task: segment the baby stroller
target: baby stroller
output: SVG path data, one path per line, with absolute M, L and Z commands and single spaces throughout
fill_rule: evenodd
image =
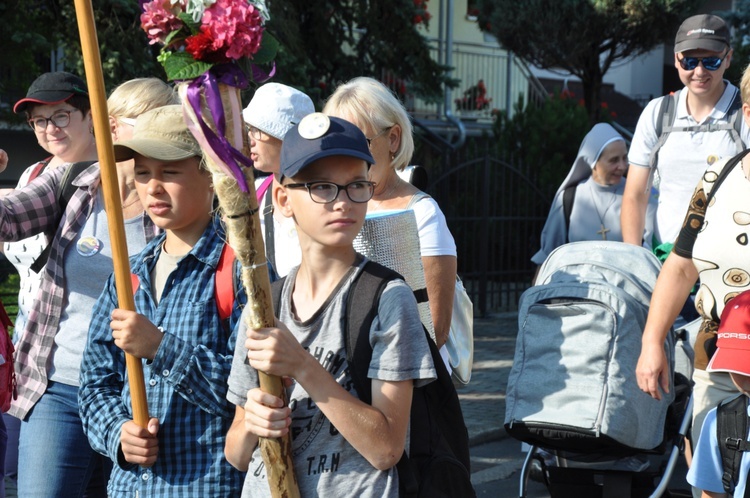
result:
M 682 449 L 691 419 L 692 401 L 689 374 L 674 373 L 676 334 L 669 333 L 664 346 L 673 374 L 670 392 L 657 401 L 637 387 L 635 370 L 652 290 L 661 266 L 657 258 L 646 249 L 618 242 L 604 241 L 568 243 L 552 252 L 539 270 L 537 285 L 525 291 L 519 302 L 519 329 L 513 366 L 509 376 L 506 403 L 505 428 L 512 437 L 531 445 L 522 469 L 519 496 L 524 497 L 533 458 L 539 461 L 546 486 L 552 497 L 588 497 L 623 498 L 667 495 L 667 487 Z

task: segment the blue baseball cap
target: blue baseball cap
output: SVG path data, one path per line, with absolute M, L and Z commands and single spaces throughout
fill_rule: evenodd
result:
M 296 125 L 288 131 L 283 140 L 280 159 L 280 177 L 293 177 L 310 164 L 324 157 L 337 156 L 347 156 L 364 160 L 369 166 L 376 162 L 370 153 L 366 137 L 358 127 L 348 121 L 335 117 L 330 117 L 322 113 L 314 113 L 306 116 Z

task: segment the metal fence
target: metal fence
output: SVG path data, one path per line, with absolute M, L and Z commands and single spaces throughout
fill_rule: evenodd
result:
M 515 104 L 521 99 L 524 106 L 530 103 L 540 103 L 547 98 L 547 92 L 539 81 L 531 72 L 526 63 L 498 45 L 458 42 L 453 42 L 452 58 L 453 68 L 452 77 L 460 81 L 459 86 L 453 92 L 453 102 L 451 112 L 465 119 L 490 122 L 494 112 L 504 111 L 512 116 Z M 405 104 L 414 117 L 420 119 L 440 118 L 444 111 L 442 103 L 431 103 L 406 95 Z M 476 86 L 481 79 L 486 90 L 487 106 L 481 109 L 466 109 L 456 103 L 456 99 L 461 99 L 465 92 Z M 440 53 L 446 49 L 446 42 L 434 39 L 430 41 L 432 59 L 440 60 Z M 389 81 L 389 76 L 385 73 L 381 79 L 385 82 Z
M 417 150 L 413 163 L 423 165 L 429 172 L 428 192 L 436 199 L 444 213 L 457 245 L 458 257 L 458 270 L 474 303 L 476 315 L 483 316 L 489 313 L 516 310 L 520 294 L 529 287 L 535 268 L 530 258 L 538 248 L 541 231 L 547 216 L 554 192 L 538 185 L 531 171 L 512 158 L 504 157 L 498 149 L 490 128 L 479 124 L 469 125 L 469 136 L 463 146 L 455 150 L 445 141 L 417 122 Z

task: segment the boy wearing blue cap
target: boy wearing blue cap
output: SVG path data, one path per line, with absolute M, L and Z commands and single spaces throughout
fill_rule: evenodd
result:
M 368 336 L 373 351 L 368 373 L 372 391 L 372 404 L 362 402 L 353 386 L 351 368 L 346 359 L 345 331 L 347 295 L 367 262 L 351 245 L 363 224 L 373 185 L 368 179 L 368 168 L 373 162 L 365 137 L 355 125 L 317 112 L 306 117 L 285 136 L 281 154 L 280 184 L 274 191 L 275 201 L 284 215 L 294 218 L 302 251 L 301 265 L 290 272 L 282 288 L 277 327 L 258 330 L 247 329 L 244 319 L 239 329 L 227 396 L 236 406 L 235 418 L 227 436 L 225 451 L 228 462 L 247 473 L 242 497 L 271 496 L 258 445 L 259 437 L 276 438 L 292 432 L 295 471 L 302 496 L 351 496 L 398 497 L 398 478 L 395 466 L 405 449 L 413 386 L 423 385 L 436 377 L 414 296 L 402 279 L 389 282 L 382 293 Z M 290 378 L 289 407 L 284 407 L 281 399 L 259 390 L 257 371 Z

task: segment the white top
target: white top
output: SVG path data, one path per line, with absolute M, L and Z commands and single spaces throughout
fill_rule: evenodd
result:
M 655 234 L 660 242 L 673 242 L 677 237 L 692 194 L 703 173 L 710 165 L 723 158 L 727 159 L 737 154 L 737 148 L 728 130 L 715 132 L 671 132 L 659 153 L 657 166 L 659 181 L 659 193 L 656 217 Z M 637 167 L 649 167 L 651 151 L 658 141 L 655 128 L 660 108 L 661 98 L 653 100 L 646 106 L 639 119 L 629 151 L 629 163 Z M 691 126 L 707 123 L 728 123 L 727 112 L 738 89 L 727 81 L 725 91 L 713 110 L 700 124 L 687 113 L 687 91 L 680 91 L 676 109 L 674 126 Z M 744 143 L 750 143 L 750 131 L 743 120 L 741 136 Z
M 420 253 L 421 257 L 450 255 L 457 256 L 456 245 L 445 218 L 436 201 L 430 197 L 425 197 L 414 203 L 411 207 L 416 216 L 420 245 Z M 279 277 L 286 276 L 292 268 L 299 265 L 301 261 L 301 252 L 295 224 L 293 219 L 274 215 L 274 243 L 275 269 Z M 261 232 L 265 243 L 265 220 L 266 198 L 264 194 L 259 203 Z M 260 178 L 256 180 L 256 189 L 260 186 L 264 179 Z
M 283 277 L 287 275 L 293 267 L 298 266 L 301 262 L 301 251 L 297 234 L 295 223 L 293 218 L 287 218 L 275 212 L 273 213 L 274 229 L 274 249 L 275 265 L 274 269 L 279 277 Z M 266 233 L 265 226 L 266 195 L 264 193 L 259 203 L 259 213 L 261 232 L 265 244 Z M 266 178 L 262 177 L 255 180 L 256 191 Z M 269 254 L 267 256 L 270 262 L 272 260 Z M 267 188 L 271 189 L 272 185 Z
M 426 196 L 414 203 L 410 208 L 414 211 L 417 222 L 420 246 L 420 254 L 422 257 L 447 255 L 452 256 L 457 256 L 456 245 L 453 237 L 448 228 L 446 220 L 436 201 L 432 197 Z
M 6 257 L 14 266 L 19 273 L 20 281 L 20 286 L 18 298 L 18 314 L 16 318 L 14 330 L 19 332 L 24 330 L 26 322 L 34 300 L 37 296 L 41 280 L 41 271 L 38 275 L 29 268 L 48 245 L 47 237 L 42 233 L 16 242 L 4 242 L 3 249 Z M 19 180 L 16 189 L 20 189 L 28 184 L 30 175 L 39 163 L 34 163 L 24 171 Z M 65 164 L 58 167 L 69 165 Z

